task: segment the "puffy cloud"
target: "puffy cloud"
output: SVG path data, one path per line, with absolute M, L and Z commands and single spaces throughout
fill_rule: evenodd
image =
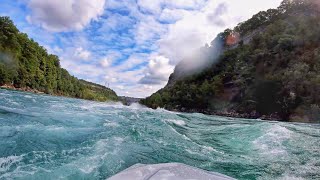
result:
M 179 9 L 174 9 L 164 8 L 159 17 L 159 20 L 164 22 L 173 23 L 174 23 L 179 20 L 183 18 L 184 14 L 188 12 L 187 10 Z
M 224 27 L 226 26 L 226 23 L 224 19 L 223 20 L 223 15 L 225 15 L 228 11 L 228 7 L 226 3 L 222 3 L 218 5 L 213 13 L 207 15 L 208 20 L 212 22 L 215 25 L 219 27 L 219 26 Z
M 104 78 L 104 81 L 105 79 L 106 83 L 111 83 L 109 82 L 114 83 L 118 82 L 118 79 L 117 78 L 106 75 Z M 118 87 L 118 86 L 117 85 L 117 87 Z
M 139 81 L 139 83 L 144 84 L 157 85 L 161 85 L 165 84 L 168 80 L 169 75 L 173 72 L 174 68 L 175 67 L 169 64 L 169 59 L 162 56 L 157 56 L 155 57 L 149 61 L 148 67 L 145 72 L 145 76 Z
M 151 13 L 160 13 L 161 11 L 161 6 L 162 0 L 138 0 L 137 3 L 139 7 L 143 10 L 147 11 Z
M 106 58 L 104 58 L 100 61 L 100 65 L 103 67 L 109 67 L 111 64 L 112 63 L 110 59 Z
M 138 66 L 146 63 L 147 62 L 147 58 L 148 54 L 140 53 L 133 53 L 124 61 L 117 65 L 112 68 L 117 71 L 131 71 L 129 70 L 133 68 L 137 69 L 141 69 L 136 67 L 138 67 Z
M 167 33 L 163 34 L 157 43 L 159 47 L 158 53 L 169 58 L 171 64 L 176 64 L 183 59 L 190 56 L 196 52 L 199 48 L 207 43 L 210 44 L 217 34 L 227 28 L 232 28 L 240 22 L 249 18 L 259 11 L 268 9 L 272 7 L 276 7 L 280 4 L 281 0 L 260 1 L 252 0 L 245 0 L 241 1 L 237 0 L 231 0 L 227 1 L 223 0 L 209 0 L 201 4 L 200 9 L 196 9 L 186 10 L 182 12 L 175 9 L 171 10 L 163 10 L 160 20 L 163 19 L 170 22 L 170 16 L 174 22 L 169 24 Z M 178 4 L 181 1 L 173 1 Z M 168 13 L 170 13 L 169 17 Z
M 123 15 L 116 13 L 112 14 L 108 14 L 108 18 L 103 21 L 103 25 L 102 26 L 99 30 L 100 33 L 106 33 L 106 32 L 110 33 L 110 31 L 119 31 L 128 29 L 132 28 L 131 25 L 135 23 L 134 19 L 128 16 Z
M 91 79 L 92 83 L 94 80 L 96 83 L 97 78 L 103 74 L 104 74 L 104 70 L 96 65 L 92 64 L 79 63 L 78 61 L 67 59 L 61 58 L 62 61 L 61 62 L 62 67 L 66 68 L 72 75 L 74 75 L 79 78 L 86 79 Z
M 162 34 L 166 33 L 166 27 L 162 24 L 157 21 L 153 16 L 144 16 L 136 26 L 135 29 L 135 37 L 136 43 L 140 45 L 148 42 L 151 41 L 154 43 Z
M 135 97 L 143 98 L 149 96 L 159 89 L 163 87 L 163 85 L 144 85 L 138 84 L 140 85 L 125 85 L 111 86 L 117 93 L 124 96 Z
M 59 48 L 61 47 L 56 46 L 52 47 L 45 44 L 44 46 L 43 44 L 44 48 L 49 52 L 47 53 L 54 54 L 59 54 L 63 53 L 63 49 Z
M 29 0 L 28 6 L 32 11 L 31 15 L 27 16 L 27 20 L 31 23 L 40 25 L 44 28 L 48 30 L 56 32 L 76 30 L 80 30 L 84 28 L 92 20 L 97 20 L 98 17 L 103 14 L 105 4 L 105 0 Z
M 138 0 L 137 2 L 140 8 L 150 13 L 157 14 L 161 13 L 162 9 L 166 7 L 172 9 L 187 9 L 189 10 L 194 9 L 198 9 L 202 6 L 203 6 L 206 1 L 206 0 L 163 0 Z
M 90 52 L 86 50 L 81 47 L 80 47 L 76 49 L 74 55 L 75 57 L 80 59 L 83 60 L 88 60 L 91 55 L 91 54 Z

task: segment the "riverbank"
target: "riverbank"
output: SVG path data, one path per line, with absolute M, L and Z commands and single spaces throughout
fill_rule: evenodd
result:
M 192 113 L 201 113 L 207 115 L 212 115 L 226 117 L 236 118 L 253 119 L 258 119 L 272 121 L 284 121 L 279 115 L 275 113 L 270 115 L 264 115 L 260 116 L 257 112 L 253 112 L 249 114 L 247 113 L 238 113 L 234 111 L 228 112 L 230 111 L 224 111 L 216 112 L 207 110 L 193 109 L 187 109 L 181 108 L 183 109 L 167 109 L 167 110 L 175 112 Z M 300 120 L 299 122 L 301 122 Z
M 61 97 L 77 99 L 88 100 L 88 101 L 103 102 L 109 102 L 113 100 L 106 101 L 102 101 L 91 99 L 80 98 L 71 96 L 69 96 L 61 94 L 55 94 L 43 92 L 36 89 L 35 89 L 28 87 L 24 87 L 20 88 L 13 86 L 15 85 L 9 84 L 4 84 L 6 85 L 2 85 L 1 84 L 0 89 L 5 89 L 9 90 L 20 91 L 32 93 L 37 94 L 44 94 L 52 96 Z M 118 101 L 113 101 L 116 102 Z
M 198 109 L 187 109 L 183 108 L 179 109 L 169 109 L 165 108 L 166 110 L 174 112 L 191 113 L 201 113 L 207 115 L 235 118 L 250 119 L 259 119 L 269 121 L 289 122 L 308 123 L 320 123 L 320 121 L 315 121 L 310 119 L 310 116 L 313 116 L 319 112 L 314 113 L 313 110 L 309 110 L 309 114 L 305 114 L 307 113 L 305 112 L 301 114 L 296 113 L 290 115 L 289 119 L 286 120 L 281 118 L 278 113 L 273 113 L 269 115 L 258 115 L 260 114 L 254 111 L 249 114 L 250 113 L 240 113 L 233 111 L 216 111 L 218 112 L 208 110 Z
M 0 86 L 0 88 L 5 89 L 20 91 L 29 92 L 39 94 L 46 94 L 46 93 L 29 87 L 26 87 L 18 88 L 12 85 L 5 84 L 5 85 Z

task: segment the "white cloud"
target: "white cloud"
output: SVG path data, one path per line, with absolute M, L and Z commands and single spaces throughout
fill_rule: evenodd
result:
M 100 61 L 100 65 L 103 67 L 109 67 L 111 64 L 112 63 L 110 59 L 106 58 L 104 58 Z
M 147 58 L 148 54 L 140 53 L 134 53 L 130 55 L 127 60 L 122 62 L 116 66 L 113 67 L 114 70 L 119 71 L 123 71 L 130 70 L 130 69 L 147 62 Z
M 203 6 L 206 0 L 138 0 L 137 2 L 139 7 L 143 10 L 153 14 L 157 14 L 161 13 L 162 9 L 168 7 L 166 8 L 175 9 L 189 9 L 187 10 L 194 9 L 198 9 L 202 6 Z
M 74 53 L 74 55 L 75 57 L 80 59 L 83 60 L 88 60 L 90 58 L 91 54 L 90 52 L 86 50 L 81 47 L 80 47 L 76 49 Z
M 281 0 L 260 1 L 254 0 L 245 0 L 241 1 L 237 0 L 231 0 L 227 1 L 223 0 L 210 0 L 203 4 L 201 9 L 191 10 L 181 12 L 175 9 L 171 10 L 163 10 L 163 15 L 159 16 L 169 22 L 170 18 L 167 14 L 170 13 L 170 15 L 175 22 L 168 25 L 168 32 L 162 35 L 158 43 L 159 48 L 158 53 L 169 58 L 171 64 L 176 64 L 186 57 L 190 56 L 202 46 L 203 46 L 207 43 L 210 44 L 217 34 L 227 28 L 232 28 L 240 22 L 246 20 L 256 13 L 262 10 L 266 10 L 273 7 L 275 8 L 280 4 Z M 177 3 L 181 1 L 173 1 Z
M 61 47 L 56 46 L 52 47 L 48 45 L 44 44 L 46 45 L 43 45 L 46 50 L 47 50 L 49 54 L 56 54 L 54 55 L 59 54 L 63 53 L 63 49 L 59 48 Z
M 111 86 L 118 94 L 123 96 L 138 97 L 143 98 L 149 96 L 159 89 L 163 87 L 163 85 L 140 85 L 134 84 L 136 85 L 129 85 Z
M 138 82 L 142 84 L 159 85 L 164 85 L 168 80 L 169 75 L 173 72 L 174 68 L 175 67 L 169 64 L 169 59 L 162 56 L 155 56 L 157 57 L 153 57 L 149 62 L 148 68 L 147 68 L 145 72 L 145 76 Z
M 114 83 L 118 82 L 118 79 L 117 78 L 106 75 L 104 78 L 104 79 L 106 82 L 107 83 Z
M 68 70 L 71 74 L 76 76 L 77 77 L 85 79 L 96 79 L 101 76 L 104 72 L 104 70 L 93 64 L 83 64 L 73 60 L 62 58 L 61 65 Z
M 157 21 L 153 16 L 144 16 L 144 17 L 140 19 L 140 21 L 137 25 L 135 29 L 135 37 L 136 43 L 140 45 L 145 43 L 149 41 L 154 41 L 158 38 L 163 34 L 166 33 L 166 27 L 162 24 Z
M 65 31 L 80 30 L 84 28 L 92 20 L 97 20 L 99 16 L 103 14 L 105 4 L 105 0 L 29 0 L 28 6 L 32 11 L 31 15 L 27 16 L 29 23 L 41 25 L 44 28 L 50 31 L 58 32 Z
M 119 13 L 116 13 L 108 15 L 108 18 L 103 22 L 103 26 L 100 28 L 99 32 L 101 33 L 105 33 L 111 31 L 120 31 L 131 27 L 127 27 L 134 23 L 134 21 L 131 17 L 118 14 Z
M 162 0 L 138 0 L 137 3 L 139 7 L 143 10 L 147 11 L 151 13 L 160 13 L 161 11 L 161 6 Z
M 105 52 L 104 52 L 101 58 L 100 59 L 100 65 L 103 67 L 110 67 L 113 63 L 117 62 L 115 61 L 122 57 L 122 55 L 119 51 L 113 50 L 109 50 Z M 100 49 L 96 47 L 95 47 L 93 48 L 96 49 Z M 102 50 L 103 48 L 103 47 L 101 48 Z
M 159 17 L 160 22 L 161 21 L 168 22 L 170 23 L 171 22 L 173 23 L 183 18 L 184 14 L 188 12 L 187 10 L 179 9 L 174 9 L 164 8 Z

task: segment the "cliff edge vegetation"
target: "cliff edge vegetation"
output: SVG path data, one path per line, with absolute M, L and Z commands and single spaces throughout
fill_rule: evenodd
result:
M 221 33 L 212 41 L 211 46 L 202 47 L 199 51 L 200 56 L 193 57 L 192 62 L 205 62 L 204 65 L 199 65 L 195 67 L 187 67 L 189 61 L 181 61 L 176 67 L 174 72 L 170 77 L 167 86 L 140 102 L 152 108 L 160 107 L 170 110 L 188 112 L 199 112 L 209 114 L 215 114 L 236 117 L 270 119 L 274 120 L 308 122 L 320 122 L 320 0 L 284 0 L 278 8 L 260 12 L 248 20 L 240 24 L 233 29 L 228 29 Z

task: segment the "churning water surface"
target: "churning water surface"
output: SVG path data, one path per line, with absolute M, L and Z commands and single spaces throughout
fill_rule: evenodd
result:
M 179 162 L 206 170 L 217 172 L 239 179 L 320 179 L 320 124 L 299 124 L 230 118 L 197 114 L 172 113 L 161 109 L 155 110 L 148 109 L 136 104 L 129 107 L 114 103 L 101 103 L 82 100 L 33 94 L 0 89 L 0 179 L 105 179 L 137 163 L 150 164 L 173 162 Z

